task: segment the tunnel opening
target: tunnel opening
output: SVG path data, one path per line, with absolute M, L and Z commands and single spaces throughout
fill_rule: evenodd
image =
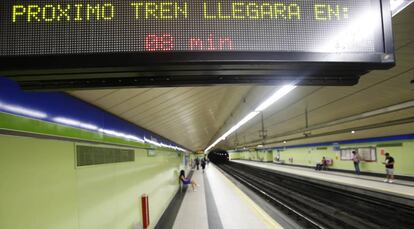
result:
M 229 155 L 227 151 L 222 149 L 213 149 L 208 155 L 208 159 L 212 162 L 216 164 L 218 164 L 227 163 L 229 160 Z

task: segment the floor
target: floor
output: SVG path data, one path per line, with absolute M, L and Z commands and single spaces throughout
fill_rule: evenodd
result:
M 203 229 L 207 228 L 214 229 L 226 228 L 231 229 L 235 228 L 240 229 L 263 228 L 283 228 L 275 221 L 214 166 L 213 164 L 209 164 L 204 173 L 200 170 L 195 170 L 192 179 L 200 185 L 195 192 L 189 187 L 175 221 L 173 229 Z
M 397 180 L 392 184 L 383 182 L 384 178 L 379 177 L 367 176 L 350 174 L 346 173 L 326 171 L 315 171 L 314 169 L 282 165 L 271 163 L 258 162 L 241 160 L 234 160 L 233 162 L 241 163 L 265 168 L 293 174 L 320 180 L 328 181 L 333 183 L 344 184 L 348 186 L 351 186 L 379 192 L 388 193 L 406 198 L 414 199 L 414 182 L 410 181 Z

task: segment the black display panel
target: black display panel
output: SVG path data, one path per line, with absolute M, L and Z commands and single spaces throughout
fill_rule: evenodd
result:
M 44 55 L 84 53 L 180 51 L 253 51 L 276 52 L 368 53 L 383 52 L 381 7 L 379 0 L 333 0 L 327 1 L 313 0 L 241 1 L 191 0 L 171 1 L 91 0 L 87 1 L 71 0 L 2 0 L 0 4 L 1 26 L 1 38 L 0 55 Z
M 371 69 L 391 67 L 394 61 L 388 1 L 376 0 L 262 0 L 258 1 L 230 0 L 223 1 L 217 0 L 138 1 L 134 0 L 1 0 L 0 5 L 0 73 L 18 76 L 17 72 L 23 69 L 63 69 L 86 68 L 93 72 L 100 72 L 103 67 L 117 68 L 110 71 L 116 72 L 135 71 L 137 66 L 164 65 L 184 66 L 190 63 L 203 64 L 215 64 L 215 71 L 231 64 L 242 64 L 230 69 L 243 71 L 248 65 L 269 64 L 264 69 L 278 69 L 281 63 L 288 64 L 287 69 L 296 68 L 291 63 L 363 63 L 360 73 Z M 211 75 L 226 75 L 227 73 L 207 73 Z

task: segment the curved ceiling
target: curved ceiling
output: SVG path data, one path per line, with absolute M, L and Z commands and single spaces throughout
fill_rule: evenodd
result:
M 384 71 L 374 71 L 362 77 L 357 85 L 350 87 L 333 87 L 301 86 L 263 112 L 263 121 L 267 136 L 264 140 L 258 135 L 261 128 L 261 115 L 256 117 L 219 144 L 218 146 L 231 148 L 244 146 L 253 147 L 264 142 L 269 146 L 347 139 L 414 133 L 414 106 L 410 105 L 414 98 L 414 85 L 409 83 L 414 79 L 414 3 L 392 19 L 393 24 L 397 64 L 393 69 Z M 172 140 L 192 150 L 203 150 L 278 88 L 278 86 L 247 86 L 221 86 L 199 87 L 118 89 L 71 91 L 70 94 L 120 117 Z M 349 131 L 355 130 L 354 135 Z M 404 104 L 394 107 L 389 106 Z M 376 111 L 375 115 L 370 111 Z

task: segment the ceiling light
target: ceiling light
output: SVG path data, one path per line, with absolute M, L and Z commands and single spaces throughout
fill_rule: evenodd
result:
M 84 129 L 97 130 L 98 128 L 98 127 L 92 124 L 80 122 L 80 121 L 63 117 L 56 117 L 52 119 L 55 122 L 67 125 L 84 128 Z
M 286 142 L 288 141 L 283 141 L 284 144 L 288 143 Z
M 186 152 L 188 151 L 180 147 L 169 145 L 162 143 L 160 143 L 158 142 L 144 137 L 144 141 L 147 143 L 149 143 L 156 146 L 160 147 L 164 147 L 173 149 L 184 152 Z
M 139 142 L 144 143 L 144 140 L 140 138 L 133 135 L 126 135 L 125 138 L 132 140 L 138 141 Z
M 392 15 L 393 16 L 394 16 L 400 12 L 409 5 L 413 2 L 414 2 L 414 0 L 390 0 L 390 8 Z
M 354 134 L 356 132 L 353 130 L 352 129 L 351 134 Z
M 162 145 L 161 144 L 155 141 L 148 139 L 144 137 L 144 141 L 151 144 L 158 146 L 158 147 Z
M 113 135 L 113 136 L 125 138 L 131 140 L 137 141 L 143 143 L 144 143 L 144 140 L 136 136 L 132 135 L 125 134 L 120 132 L 99 128 L 98 131 L 108 135 Z
M 55 117 L 51 119 L 51 120 L 57 123 L 63 124 L 75 127 L 79 127 L 84 129 L 93 130 L 97 130 L 97 131 L 105 134 L 128 139 L 143 143 L 146 142 L 159 146 L 161 146 L 181 151 L 186 152 L 186 150 L 182 148 L 174 146 L 156 142 L 148 139 L 143 140 L 143 139 L 133 135 L 129 135 L 121 132 L 100 128 L 92 124 L 88 123 L 81 122 L 81 121 L 64 117 Z M 13 113 L 32 117 L 37 118 L 46 118 L 49 116 L 45 113 L 37 110 L 30 109 L 15 105 L 7 104 L 0 101 L 0 110 L 2 110 Z
M 294 85 L 287 85 L 278 90 L 271 96 L 258 106 L 255 110 L 255 111 L 260 112 L 266 109 L 270 106 L 275 102 L 291 91 L 297 87 Z
M 15 105 L 0 103 L 0 109 L 5 110 L 3 111 L 11 112 L 11 113 L 23 115 L 36 118 L 46 118 L 48 115 L 45 113 L 40 111 L 27 108 Z
M 207 152 L 221 141 L 224 140 L 231 134 L 239 128 L 250 120 L 252 119 L 262 111 L 263 111 L 274 103 L 294 89 L 297 86 L 293 85 L 285 85 L 278 90 L 272 95 L 258 106 L 255 110 L 251 112 L 247 115 L 235 125 L 232 127 L 208 147 L 204 151 Z
M 98 131 L 103 133 L 105 134 L 112 135 L 118 137 L 126 137 L 126 134 L 112 130 L 104 129 L 99 128 L 101 129 L 98 129 Z

